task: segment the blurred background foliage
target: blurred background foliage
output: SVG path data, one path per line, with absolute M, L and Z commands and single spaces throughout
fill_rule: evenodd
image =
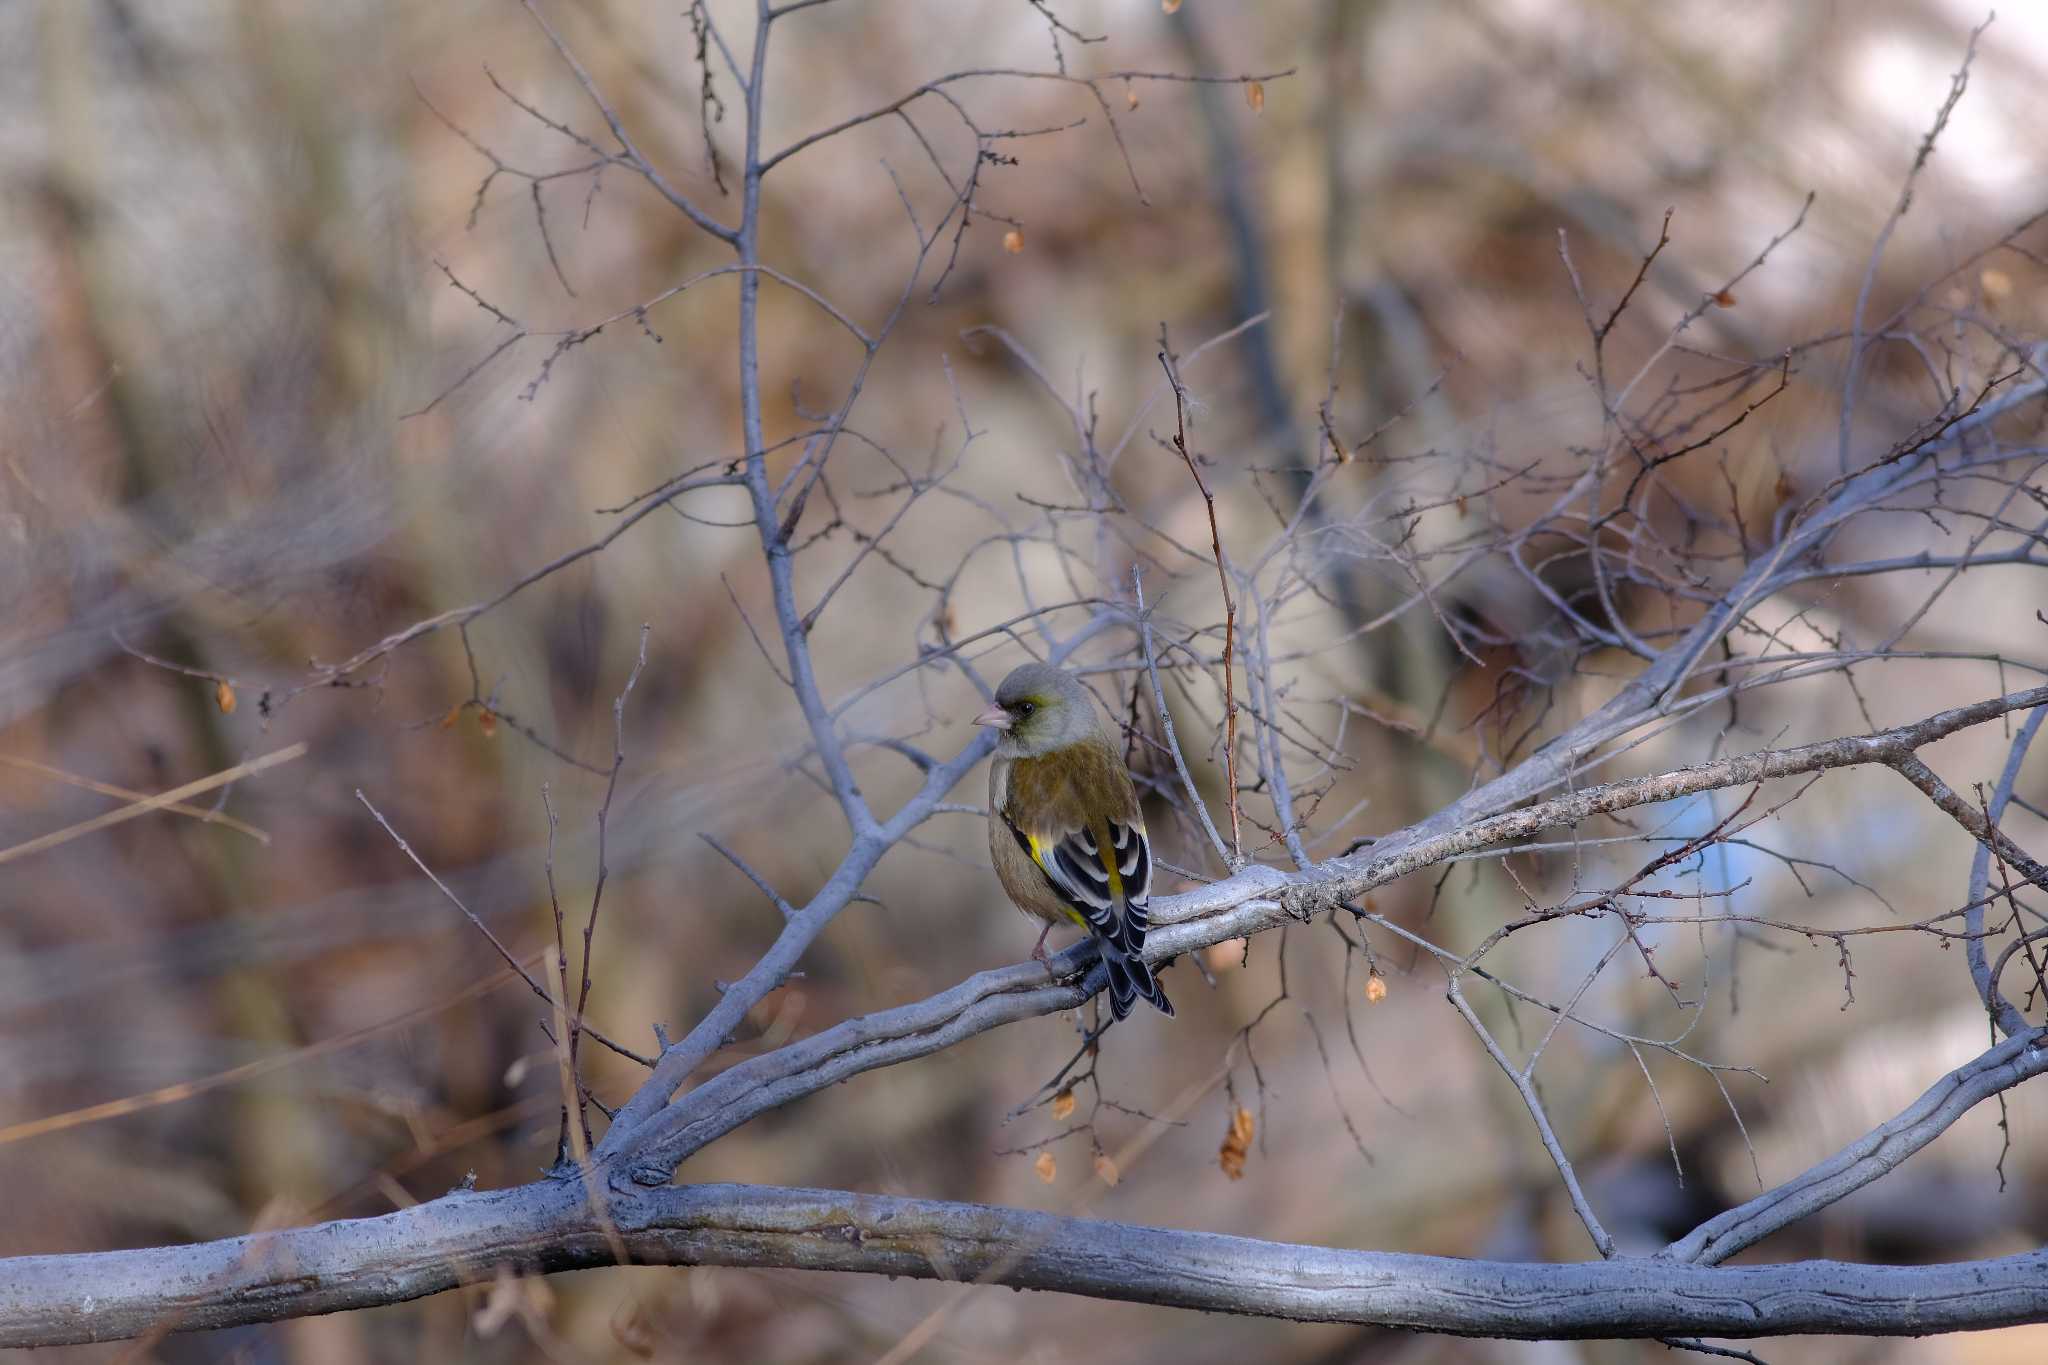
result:
M 247 830 L 162 811 L 7 864 L 0 886 L 0 1254 L 205 1239 L 531 1178 L 554 1154 L 558 1084 L 534 1000 L 368 818 L 358 787 L 521 955 L 549 941 L 543 783 L 562 821 L 554 863 L 573 922 L 586 907 L 615 697 L 649 622 L 649 662 L 632 699 L 596 967 L 595 1023 L 638 1046 L 693 1021 L 774 936 L 775 911 L 697 836 L 719 836 L 800 901 L 845 848 L 837 809 L 801 769 L 802 721 L 747 631 L 769 619 L 758 545 L 736 493 L 695 497 L 479 619 L 396 651 L 342 688 L 290 689 L 396 629 L 484 598 L 616 524 L 598 512 L 739 445 L 732 279 L 713 280 L 560 356 L 533 339 L 457 384 L 507 333 L 438 267 L 532 329 L 582 327 L 727 259 L 723 249 L 626 176 L 486 179 L 491 160 L 544 176 L 589 158 L 494 87 L 592 135 L 603 129 L 526 13 L 504 3 L 44 0 L 0 9 L 0 849 L 118 805 L 46 770 L 155 793 L 303 739 L 310 756 L 233 787 L 219 808 Z M 1319 401 L 1359 434 L 1405 410 L 1382 454 L 1478 446 L 1513 464 L 1597 435 L 1584 322 L 1558 251 L 1562 229 L 1590 296 L 1615 299 L 1671 214 L 1671 241 L 1611 344 L 1621 373 L 1818 196 L 1802 230 L 1688 337 L 1704 351 L 1760 356 L 1845 327 L 1876 235 L 1981 11 L 1947 0 L 1761 6 L 1722 0 L 1302 0 L 1074 3 L 1058 15 L 1106 45 L 1063 44 L 1074 70 L 1276 71 L 1256 112 L 1241 87 L 1138 84 L 1119 118 L 1129 169 L 1084 89 L 985 79 L 961 91 L 987 128 L 1079 128 L 1009 144 L 982 203 L 1017 227 L 977 219 L 935 304 L 921 291 L 868 379 L 854 425 L 917 469 L 968 444 L 954 485 L 1007 515 L 1062 496 L 1072 426 L 1010 353 L 970 327 L 1001 327 L 1117 431 L 1156 386 L 1160 324 L 1182 349 L 1268 309 L 1271 318 L 1190 371 L 1230 535 L 1259 518 L 1255 469 L 1312 457 Z M 1180 1020 L 1135 1019 L 1101 1060 L 1105 1094 L 1183 1125 L 1099 1114 L 1121 1181 L 1099 1181 L 1086 1135 L 1016 1156 L 1064 1125 L 1005 1118 L 1072 1050 L 1071 1022 L 1042 1019 L 806 1100 L 695 1156 L 681 1174 L 1004 1202 L 1306 1242 L 1511 1258 L 1589 1254 L 1515 1097 L 1442 1002 L 1440 977 L 1394 956 L 1380 1003 L 1324 944 L 1289 956 L 1291 999 L 1252 1034 L 1262 1087 L 1235 1037 L 1276 998 L 1279 935 L 1172 973 Z M 624 1270 L 292 1324 L 143 1344 L 163 1361 L 634 1360 L 1630 1361 L 1667 1358 L 1662 1346 L 1451 1342 L 943 1286 L 725 1270 Z M 1903 934 L 1858 947 L 1852 1008 L 1831 946 L 1756 948 L 1697 1044 L 1773 1077 L 1730 1079 L 1754 1155 L 1706 1074 L 1652 1062 L 1672 1141 L 1631 1058 L 1574 1038 L 1540 1072 L 1563 1138 L 1625 1245 L 1646 1247 L 1854 1138 L 1984 1041 L 1959 956 Z M 1033 926 L 1001 906 L 975 816 L 948 814 L 893 854 L 736 1051 L 919 996 L 1027 951 Z M 1967 94 L 1874 281 L 1879 316 L 2037 208 L 2048 160 L 2048 12 L 2021 4 L 1989 29 Z M 1756 1254 L 1947 1260 L 2037 1246 L 2048 1228 L 2041 1096 L 2016 1093 L 2001 1187 L 1999 1113 L 1977 1113 L 1907 1169 Z M 770 147 L 962 67 L 1050 67 L 1048 23 L 1024 0 L 930 7 L 843 2 L 778 29 Z M 1463 789 L 1504 661 L 1461 659 L 1424 623 L 1320 660 L 1322 682 L 1396 716 L 1446 718 L 1430 741 L 1361 720 L 1329 814 L 1370 801 L 1334 841 L 1400 827 Z M 795 157 L 768 188 L 767 255 L 862 320 L 892 306 L 911 248 L 891 170 L 920 204 L 936 185 L 903 127 L 883 123 Z M 681 7 L 580 0 L 547 9 L 651 159 L 714 216 L 733 217 L 707 158 L 694 39 Z M 1784 814 L 1779 846 L 1825 845 L 1913 919 L 1960 902 L 1969 848 L 1900 790 L 1896 807 L 1817 797 Z M 870 556 L 812 635 L 833 698 L 915 659 L 932 600 L 908 574 Z M 1834 453 L 1839 350 L 1731 442 L 1726 468 L 1758 525 Z M 853 375 L 859 349 L 799 296 L 768 290 L 763 325 L 771 440 L 789 435 Z M 1955 589 L 1915 639 L 2039 656 L 2028 602 L 1990 570 Z M 1453 937 L 1521 902 L 1499 867 L 1476 863 L 1381 894 L 1379 909 Z M 956 676 L 928 672 L 878 690 L 858 714 L 944 751 L 965 738 L 974 698 Z M 2020 1330 L 1925 1343 L 1774 1343 L 1772 1361 L 2038 1361 L 2048 1335 Z M 2009 251 L 1939 287 L 2017 334 L 2048 326 L 2048 275 Z M 1184 469 L 1142 436 L 1118 467 L 1120 494 L 1205 542 Z M 1757 894 L 1812 922 L 1867 923 L 1891 913 L 1858 887 L 1757 866 Z M 1883 724 L 1995 690 L 1989 668 L 1937 663 L 1884 675 Z M 890 541 L 915 569 L 986 534 L 959 500 L 930 498 Z M 1808 625 L 1881 638 L 1906 592 L 1870 580 L 1818 596 Z M 1019 614 L 1018 574 L 993 554 L 954 597 L 956 637 Z M 887 517 L 888 500 L 853 500 L 803 572 L 813 599 Z M 1771 701 L 1750 723 L 1840 730 L 1854 709 L 1839 686 Z M 1874 430 L 1924 416 L 1892 356 L 1873 374 Z M 1239 1181 L 1218 1165 L 1233 1103 L 1263 1115 Z M 132 1110 L 48 1132 L 5 1127 L 136 1095 Z M 1481 580 L 1456 608 L 1514 621 L 1530 604 Z M 1960 772 L 1988 772 L 2003 749 L 1987 734 L 1936 750 Z M 882 809 L 915 775 L 882 752 L 861 769 Z M 710 129 L 729 186 L 738 130 L 733 87 L 712 64 L 729 115 Z M 1648 1021 L 1655 995 L 1624 979 L 1594 1003 Z M 634 1069 L 597 1052 L 591 1080 L 616 1101 Z M 1530 888 L 1568 884 L 1570 865 L 1518 860 Z M 1583 714 L 1611 680 L 1564 685 L 1561 708 Z M 743 44 L 749 7 L 717 4 L 724 31 Z M 1640 757 L 1687 762 L 1673 735 Z M 1193 754 L 1216 719 L 1190 712 Z M 1944 531 L 1900 519 L 1913 546 Z

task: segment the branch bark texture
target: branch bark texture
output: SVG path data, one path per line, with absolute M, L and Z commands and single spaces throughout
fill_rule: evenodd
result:
M 618 1194 L 605 1210 L 634 1263 L 798 1268 L 975 1282 L 1239 1314 L 1520 1339 L 1696 1334 L 1723 1337 L 1826 1333 L 1910 1335 L 2020 1323 L 2048 1315 L 2048 1252 L 1911 1268 L 1824 1262 L 1719 1268 L 1657 1258 L 1558 1264 L 1501 1263 L 1394 1253 L 1316 1248 L 979 1205 L 798 1188 L 706 1185 Z M 0 1347 L 82 1343 L 131 1337 L 159 1328 L 216 1328 L 399 1302 L 493 1276 L 500 1265 L 543 1273 L 611 1264 L 606 1233 L 575 1181 L 549 1181 L 493 1193 L 459 1192 L 394 1214 L 182 1247 L 19 1259 L 0 1283 Z

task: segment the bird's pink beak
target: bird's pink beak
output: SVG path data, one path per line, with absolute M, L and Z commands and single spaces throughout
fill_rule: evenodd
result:
M 992 728 L 1006 732 L 1010 729 L 1013 723 L 1013 717 L 998 704 L 992 703 L 975 717 L 973 723 L 977 726 Z

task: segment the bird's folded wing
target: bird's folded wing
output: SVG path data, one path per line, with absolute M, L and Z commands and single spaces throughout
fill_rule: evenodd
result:
M 1084 827 L 1055 836 L 1034 835 L 1011 825 L 1013 832 L 1061 898 L 1083 918 L 1091 931 L 1129 952 L 1141 949 L 1147 924 L 1144 908 L 1151 882 L 1151 858 L 1146 833 L 1141 825 L 1107 822 L 1108 841 L 1099 841 L 1094 832 Z M 1118 914 L 1119 901 L 1124 902 L 1124 914 Z

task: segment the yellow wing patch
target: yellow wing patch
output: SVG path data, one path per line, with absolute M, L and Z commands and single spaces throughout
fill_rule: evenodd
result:
M 1115 857 L 1108 842 L 1098 837 L 1098 858 L 1105 870 L 1113 896 L 1120 900 L 1126 896 L 1123 879 Z

